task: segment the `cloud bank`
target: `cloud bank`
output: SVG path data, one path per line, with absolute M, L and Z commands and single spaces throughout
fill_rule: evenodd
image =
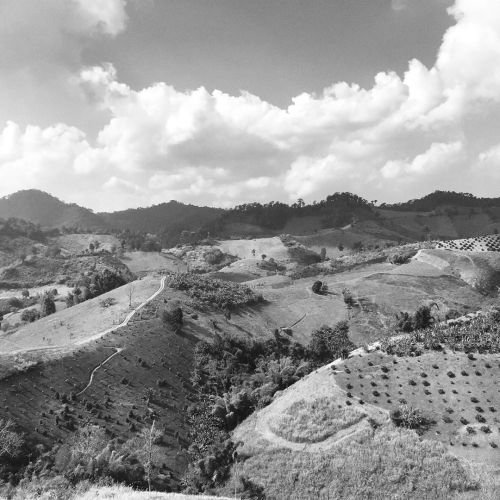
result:
M 386 71 L 376 75 L 371 89 L 343 82 L 333 84 L 318 95 L 306 93 L 296 96 L 284 110 L 246 92 L 236 96 L 201 88 L 183 92 L 161 82 L 136 91 L 120 80 L 112 63 L 81 69 L 72 81 L 78 91 L 110 117 L 94 140 L 77 127 L 59 123 L 45 127 L 8 122 L 0 132 L 0 156 L 1 194 L 28 187 L 42 188 L 62 197 L 100 210 L 152 204 L 171 199 L 199 204 L 227 206 L 246 201 L 317 199 L 336 191 L 349 190 L 370 199 L 396 201 L 424 194 L 438 188 L 459 190 L 498 196 L 500 137 L 497 125 L 500 121 L 500 4 L 486 0 L 456 0 L 449 12 L 457 21 L 445 34 L 433 67 L 428 68 L 414 58 L 402 76 Z M 78 19 L 73 34 L 117 36 L 126 27 L 125 1 L 73 0 L 69 19 Z

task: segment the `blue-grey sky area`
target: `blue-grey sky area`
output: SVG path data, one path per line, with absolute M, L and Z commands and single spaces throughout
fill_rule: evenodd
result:
M 485 0 L 0 0 L 0 195 L 27 188 L 38 188 L 97 210 L 112 210 L 173 200 L 224 207 L 248 201 L 318 199 L 336 191 L 349 190 L 370 199 L 397 201 L 422 195 L 437 189 L 452 189 L 497 197 L 500 184 L 500 137 L 497 131 L 500 109 L 500 4 Z

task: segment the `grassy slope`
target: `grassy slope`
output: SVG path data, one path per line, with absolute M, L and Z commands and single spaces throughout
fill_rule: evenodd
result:
M 92 241 L 98 241 L 100 244 L 99 249 L 104 249 L 110 252 L 112 246 L 120 247 L 120 241 L 114 235 L 98 234 L 64 234 L 50 239 L 50 243 L 60 247 L 64 251 L 70 254 L 75 254 L 83 252 L 89 248 L 89 243 Z
M 268 301 L 262 308 L 262 316 L 268 323 L 280 326 L 291 326 L 296 320 L 302 319 L 293 329 L 294 338 L 307 343 L 313 330 L 325 324 L 333 324 L 344 319 L 351 319 L 351 334 L 353 341 L 360 344 L 374 340 L 383 335 L 394 326 L 394 314 L 400 311 L 415 311 L 422 303 L 437 302 L 440 308 L 439 313 L 443 316 L 448 309 L 456 309 L 461 312 L 478 309 L 487 302 L 483 296 L 459 279 L 424 263 L 414 262 L 406 265 L 398 266 L 386 263 L 371 264 L 336 274 L 296 280 L 266 278 L 248 283 Z M 346 307 L 341 293 L 344 288 L 351 289 L 357 305 L 349 312 Z M 325 295 L 314 295 L 311 290 L 312 284 L 318 279 L 323 281 L 329 286 L 329 293 Z
M 122 439 L 133 437 L 143 425 L 150 425 L 152 417 L 156 420 L 157 427 L 164 433 L 163 460 L 172 476 L 179 478 L 188 460 L 180 448 L 187 445 L 187 425 L 184 411 L 189 402 L 190 386 L 189 381 L 193 347 L 198 338 L 192 334 L 176 335 L 166 330 L 157 318 L 138 320 L 126 327 L 99 340 L 95 341 L 60 359 L 50 361 L 0 381 L 1 416 L 13 419 L 27 434 L 30 441 L 52 445 L 58 441 L 63 443 L 70 439 L 75 427 L 89 423 L 95 423 L 107 429 L 111 436 L 118 436 Z M 96 372 L 92 385 L 75 401 L 69 402 L 68 419 L 62 417 L 63 403 L 56 396 L 56 391 L 62 394 L 77 393 L 85 387 L 93 369 L 115 352 L 115 348 L 122 348 L 122 351 Z M 156 395 L 148 409 L 143 397 L 147 388 L 154 388 Z M 165 380 L 163 387 L 157 387 L 157 380 Z M 150 317 L 155 315 L 150 308 Z M 131 428 L 132 422 L 137 430 Z
M 189 306 L 190 300 L 182 293 L 167 289 L 137 314 L 128 326 L 79 347 L 71 353 L 33 354 L 24 356 L 26 364 L 46 358 L 43 363 L 34 363 L 25 370 L 0 380 L 0 418 L 11 418 L 25 431 L 30 442 L 51 445 L 57 442 L 64 443 L 72 437 L 75 427 L 92 422 L 106 428 L 110 434 L 127 440 L 155 418 L 158 428 L 164 431 L 163 461 L 174 479 L 178 480 L 187 463 L 186 447 L 188 430 L 185 410 L 190 401 L 191 388 L 189 380 L 191 373 L 193 349 L 198 340 L 210 338 L 215 333 L 213 320 L 219 333 L 226 332 L 247 337 L 269 334 L 265 325 L 258 325 L 258 310 L 246 307 L 234 312 L 229 322 L 220 311 L 197 312 L 197 319 L 190 317 L 195 311 Z M 163 325 L 157 315 L 165 303 L 182 305 L 185 315 L 185 323 L 180 334 L 175 334 Z M 69 409 L 67 421 L 62 418 L 63 403 L 56 396 L 56 392 L 63 394 L 77 393 L 85 387 L 92 371 L 117 350 L 123 349 L 96 373 L 92 385 L 75 401 L 68 402 Z M 148 411 L 143 397 L 147 388 L 153 388 L 156 394 L 150 407 L 154 413 Z M 82 325 L 96 313 L 90 309 L 79 316 Z M 7 359 L 2 359 L 2 367 L 8 366 Z M 158 379 L 164 381 L 160 387 L 157 383 Z M 135 417 L 128 417 L 131 409 Z M 61 313 L 56 313 L 54 319 L 58 318 Z M 130 427 L 133 422 L 135 430 Z
M 133 252 L 126 252 L 121 261 L 134 273 L 138 273 L 167 270 L 174 272 L 179 270 L 183 271 L 186 265 L 172 256 L 166 253 L 152 252 L 135 251 Z
M 348 398 L 342 388 L 337 386 L 332 368 L 325 366 L 287 389 L 269 406 L 248 418 L 235 430 L 233 439 L 245 443 L 239 454 L 245 459 L 233 469 L 233 481 L 242 476 L 265 488 L 268 498 L 313 498 L 428 499 L 454 498 L 454 493 L 472 488 L 477 498 L 478 485 L 473 474 L 458 460 L 447 454 L 445 445 L 434 441 L 420 441 L 414 432 L 396 430 L 389 424 L 387 411 L 366 401 L 363 405 L 356 399 Z M 344 408 L 366 414 L 362 420 L 354 419 L 351 426 L 344 429 L 328 417 L 324 429 L 332 422 L 336 433 L 312 433 L 308 431 L 317 425 L 324 401 L 339 413 Z M 289 431 L 287 416 L 298 404 L 304 409 L 300 418 L 301 428 L 307 430 L 297 440 Z M 231 492 L 234 482 L 230 482 L 225 492 Z M 276 429 L 281 423 L 285 425 L 282 430 Z
M 130 311 L 129 304 L 129 292 L 132 291 L 132 306 L 135 307 L 152 295 L 159 288 L 160 278 L 150 276 L 125 285 L 105 294 L 29 324 L 12 334 L 7 333 L 0 335 L 0 355 L 26 349 L 33 350 L 56 346 L 69 347 L 83 341 L 88 337 L 112 327 L 121 322 Z M 115 303 L 108 307 L 102 307 L 99 303 L 108 298 L 114 299 Z
M 226 497 L 220 497 L 199 495 L 186 495 L 175 493 L 163 493 L 155 492 L 135 491 L 131 488 L 120 486 L 112 486 L 114 487 L 91 488 L 88 492 L 76 496 L 73 500 L 160 500 L 225 500 Z

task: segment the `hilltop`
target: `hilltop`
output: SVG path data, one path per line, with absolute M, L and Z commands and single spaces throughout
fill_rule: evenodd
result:
M 32 189 L 17 192 L 13 194 L 0 198 L 0 217 L 5 219 L 13 217 L 23 219 L 39 225 L 45 228 L 77 227 L 95 230 L 101 229 L 105 227 L 101 218 L 90 210 L 79 206 L 75 204 L 68 204 L 49 194 L 38 190 Z
M 230 209 L 224 209 L 183 204 L 176 201 L 109 213 L 95 213 L 86 208 L 64 202 L 44 192 L 36 190 L 25 190 L 0 198 L 0 218 L 16 217 L 37 224 L 46 229 L 54 228 L 82 232 L 127 232 L 154 233 L 164 247 L 191 242 L 210 236 L 225 239 L 236 237 L 265 237 L 287 234 L 298 236 L 315 236 L 315 245 L 338 246 L 359 242 L 369 245 L 438 239 L 461 238 L 491 234 L 500 228 L 500 198 L 479 198 L 467 193 L 437 191 L 419 199 L 397 204 L 370 202 L 352 193 L 335 193 L 318 202 L 307 204 L 300 200 L 290 205 L 282 202 L 256 203 L 243 204 Z

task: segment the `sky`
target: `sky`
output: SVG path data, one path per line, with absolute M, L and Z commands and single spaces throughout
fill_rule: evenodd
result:
M 396 202 L 418 197 L 438 189 L 464 191 L 483 196 L 500 196 L 500 2 L 485 0 L 0 0 L 0 197 L 21 189 L 40 188 L 62 199 L 100 211 L 111 211 L 175 200 L 192 204 L 225 207 L 247 202 L 319 200 L 336 191 L 350 191 L 370 200 Z

